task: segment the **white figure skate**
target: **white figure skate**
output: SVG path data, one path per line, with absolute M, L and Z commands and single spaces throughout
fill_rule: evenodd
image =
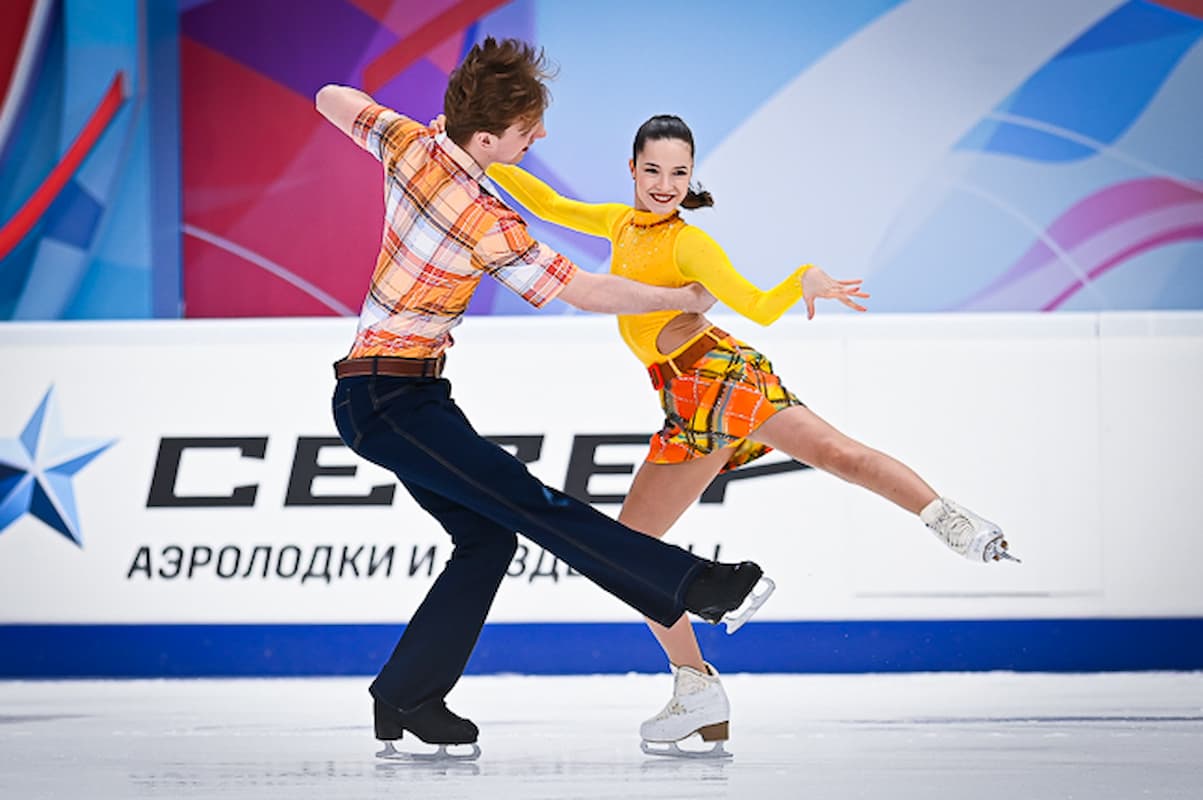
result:
M 1006 560 L 1021 561 L 1008 552 L 1008 545 L 999 526 L 980 517 L 951 500 L 942 497 L 934 500 L 919 513 L 922 521 L 951 549 L 968 560 L 978 563 Z
M 688 666 L 679 667 L 673 666 L 674 680 L 673 696 L 661 712 L 641 725 L 641 750 L 649 755 L 683 758 L 718 759 L 733 757 L 723 746 L 729 735 L 729 703 L 716 670 L 707 662 L 708 676 Z M 710 750 L 683 750 L 677 743 L 696 734 L 700 734 L 703 742 L 714 742 Z

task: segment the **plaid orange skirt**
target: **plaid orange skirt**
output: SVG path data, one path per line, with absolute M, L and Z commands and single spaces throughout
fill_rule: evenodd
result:
M 771 363 L 765 356 L 742 342 L 728 338 L 720 341 L 690 368 L 660 388 L 660 401 L 666 417 L 663 429 L 652 436 L 646 461 L 654 463 L 680 463 L 707 455 L 717 450 L 734 446 L 732 454 L 722 471 L 727 471 L 749 462 L 771 451 L 770 447 L 746 439 L 753 431 L 779 410 L 803 403 L 785 387 L 773 372 Z

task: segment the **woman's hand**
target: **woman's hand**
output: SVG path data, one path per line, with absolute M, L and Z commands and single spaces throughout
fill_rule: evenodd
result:
M 445 124 L 446 120 L 445 115 L 440 113 L 428 123 L 428 128 L 433 131 L 436 135 L 445 133 Z
M 811 267 L 802 276 L 802 286 L 808 319 L 813 319 L 815 315 L 815 300 L 819 298 L 835 299 L 854 310 L 864 312 L 866 308 L 851 298 L 867 298 L 871 296 L 861 290 L 862 279 L 838 280 L 834 279 L 818 267 Z

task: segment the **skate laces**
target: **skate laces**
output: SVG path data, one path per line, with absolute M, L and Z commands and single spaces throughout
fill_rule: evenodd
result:
M 674 687 L 673 696 L 666 705 L 654 719 L 663 720 L 673 716 L 686 714 L 690 711 L 680 702 L 680 698 L 696 694 L 706 690 L 716 681 L 716 676 L 707 676 L 691 668 L 674 666 Z
M 946 503 L 942 503 L 940 514 L 932 527 L 939 536 L 950 547 L 961 555 L 966 553 L 976 533 L 976 527 L 968 516 Z
M 717 681 L 717 674 L 707 675 L 689 667 L 674 667 L 674 697 L 680 697 L 695 694 L 706 690 Z

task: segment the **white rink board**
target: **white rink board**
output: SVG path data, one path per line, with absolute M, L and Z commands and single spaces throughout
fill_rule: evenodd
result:
M 777 580 L 778 590 L 761 619 L 796 620 L 1186 616 L 1203 615 L 1203 538 L 1193 508 L 1203 453 L 1203 313 L 1058 314 L 790 317 L 765 330 L 738 318 L 716 317 L 717 322 L 767 353 L 787 385 L 819 414 L 851 435 L 910 464 L 937 489 L 1002 524 L 1023 565 L 976 567 L 949 555 L 913 517 L 865 491 L 811 470 L 732 482 L 722 503 L 696 504 L 679 523 L 669 540 L 729 560 L 755 558 Z M 27 513 L 0 530 L 0 623 L 326 623 L 402 621 L 430 586 L 426 561 L 410 576 L 411 556 L 436 548 L 438 565 L 450 554 L 449 539 L 399 488 L 390 506 L 285 505 L 299 439 L 336 436 L 330 414 L 331 362 L 347 351 L 353 319 L 21 324 L 0 325 L 0 441 L 17 438 L 50 388 L 63 439 L 116 442 L 72 477 L 82 547 Z M 621 345 L 611 318 L 470 318 L 458 329 L 447 372 L 456 398 L 481 433 L 496 436 L 542 436 L 542 451 L 530 470 L 552 486 L 563 487 L 574 443 L 589 435 L 649 435 L 662 420 L 645 373 Z M 490 618 L 494 622 L 637 621 L 636 614 L 577 576 L 534 574 L 537 551 L 505 582 Z M 173 484 L 175 496 L 230 495 L 237 486 L 258 486 L 251 507 L 146 507 L 164 438 L 267 440 L 261 459 L 228 447 L 184 450 Z M 356 466 L 356 476 L 321 476 L 311 482 L 311 495 L 359 495 L 396 480 L 339 446 L 320 449 L 321 467 Z M 637 464 L 643 445 L 604 445 L 593 454 L 598 464 Z M 625 493 L 629 474 L 602 474 L 588 483 L 591 493 Z M 383 563 L 368 574 L 370 552 L 395 554 L 387 577 Z M 265 578 L 253 549 L 272 553 Z M 333 555 L 329 581 L 321 577 L 324 553 Z M 189 554 L 211 555 L 188 574 Z M 316 554 L 317 577 L 302 580 Z M 292 553 L 300 553 L 299 570 L 290 576 Z M 177 568 L 170 547 L 187 554 Z

